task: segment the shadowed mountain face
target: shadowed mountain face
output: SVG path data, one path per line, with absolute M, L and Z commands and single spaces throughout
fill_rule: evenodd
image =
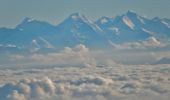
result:
M 72 47 L 78 44 L 83 44 L 90 48 L 111 48 L 111 43 L 115 43 L 120 44 L 118 43 L 135 42 L 142 41 L 146 40 L 151 37 L 155 37 L 155 38 L 160 40 L 162 39 L 164 40 L 170 37 L 170 20 L 165 18 L 163 19 L 156 17 L 152 19 L 149 19 L 145 17 L 139 15 L 132 11 L 128 11 L 127 13 L 120 16 L 117 16 L 114 18 L 103 17 L 99 19 L 95 22 L 88 20 L 85 16 L 78 13 L 71 14 L 71 15 L 58 25 L 55 26 L 43 21 L 35 20 L 28 18 L 26 18 L 19 24 L 13 29 L 4 28 L 0 28 L 0 48 L 1 50 L 10 48 L 21 49 L 26 49 L 24 50 L 33 49 L 39 50 L 42 49 L 50 49 L 55 48 L 59 49 L 68 46 Z

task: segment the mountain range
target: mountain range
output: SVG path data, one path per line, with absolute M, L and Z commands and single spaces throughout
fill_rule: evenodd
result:
M 36 51 L 43 49 L 44 50 L 60 49 L 67 46 L 71 47 L 76 45 L 79 44 L 83 44 L 90 48 L 110 48 L 112 47 L 112 43 L 117 44 L 119 44 L 129 42 L 134 42 L 147 40 L 148 38 L 153 37 L 156 39 L 161 40 L 165 40 L 170 38 L 170 19 L 156 17 L 151 19 L 144 16 L 142 16 L 138 14 L 133 11 L 129 11 L 126 13 L 112 18 L 106 17 L 102 17 L 96 21 L 91 21 L 83 15 L 78 13 L 74 13 L 72 14 L 58 25 L 53 25 L 47 22 L 33 19 L 29 18 L 26 18 L 14 28 L 0 28 L 0 50 L 28 50 L 33 52 Z

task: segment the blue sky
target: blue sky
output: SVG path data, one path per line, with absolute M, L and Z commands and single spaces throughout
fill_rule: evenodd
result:
M 170 8 L 169 3 L 170 5 L 170 0 L 0 0 L 0 27 L 13 27 L 19 23 L 26 17 L 30 17 L 41 20 L 44 20 L 54 24 L 56 24 L 60 22 L 65 18 L 71 14 L 71 13 L 78 12 L 85 15 L 90 19 L 94 20 L 102 16 L 106 16 L 111 17 L 125 13 L 129 10 L 133 10 L 138 13 L 143 15 L 147 15 L 148 17 L 152 17 L 156 16 L 170 18 Z

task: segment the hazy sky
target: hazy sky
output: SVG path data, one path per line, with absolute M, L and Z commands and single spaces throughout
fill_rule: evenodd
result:
M 31 17 L 37 19 L 44 20 L 54 24 L 56 24 L 60 22 L 70 15 L 71 13 L 78 12 L 85 15 L 89 18 L 93 20 L 98 18 L 102 16 L 107 16 L 112 17 L 119 14 L 125 13 L 129 10 L 133 10 L 138 13 L 144 15 L 146 15 L 150 17 L 157 16 L 170 18 L 170 8 L 169 3 L 170 5 L 170 0 L 0 0 L 0 27 L 13 27 L 19 23 L 20 23 L 23 18 L 24 20 L 24 17 Z

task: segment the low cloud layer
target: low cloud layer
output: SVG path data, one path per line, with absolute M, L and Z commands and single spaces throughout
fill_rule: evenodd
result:
M 79 44 L 81 45 L 78 45 L 73 48 L 65 47 L 64 50 L 58 53 L 50 53 L 45 55 L 41 54 L 34 54 L 29 58 L 37 62 L 47 63 L 52 64 L 64 65 L 67 66 L 65 65 L 74 66 L 95 66 L 95 60 L 91 55 L 89 49 L 84 46 L 85 45 Z
M 112 44 L 114 48 L 111 50 L 94 50 L 90 49 L 84 45 L 82 44 L 76 45 L 74 48 L 66 47 L 63 50 L 46 53 L 39 53 L 35 52 L 31 54 L 27 55 L 19 54 L 8 54 L 8 61 L 15 63 L 17 62 L 18 64 L 22 62 L 23 63 L 35 64 L 44 65 L 52 65 L 66 67 L 64 66 L 84 67 L 106 66 L 110 66 L 118 64 L 152 64 L 156 62 L 160 59 L 164 57 L 170 57 L 168 44 L 164 43 L 163 43 L 155 38 L 151 37 L 145 41 L 137 42 L 133 42 L 121 44 Z M 160 49 L 163 48 L 165 49 Z
M 74 47 L 75 48 L 65 47 L 63 51 L 58 52 L 43 54 L 38 53 L 34 53 L 30 55 L 26 56 L 17 54 L 11 55 L 10 56 L 10 60 L 13 61 L 22 61 L 20 60 L 25 61 L 23 60 L 27 61 L 31 61 L 33 63 L 41 64 L 45 64 L 63 66 L 76 66 L 83 67 L 96 66 L 96 64 L 95 60 L 91 54 L 88 48 L 81 44 Z
M 106 67 L 91 67 L 79 68 L 75 67 L 65 68 L 35 69 L 31 69 L 9 70 L 0 70 L 0 100 L 114 100 L 130 100 L 134 99 L 143 100 L 143 99 L 148 100 L 169 100 L 170 90 L 170 76 L 169 78 L 170 67 L 167 65 L 162 66 L 158 65 L 151 66 L 151 65 L 126 66 L 122 66 Z

